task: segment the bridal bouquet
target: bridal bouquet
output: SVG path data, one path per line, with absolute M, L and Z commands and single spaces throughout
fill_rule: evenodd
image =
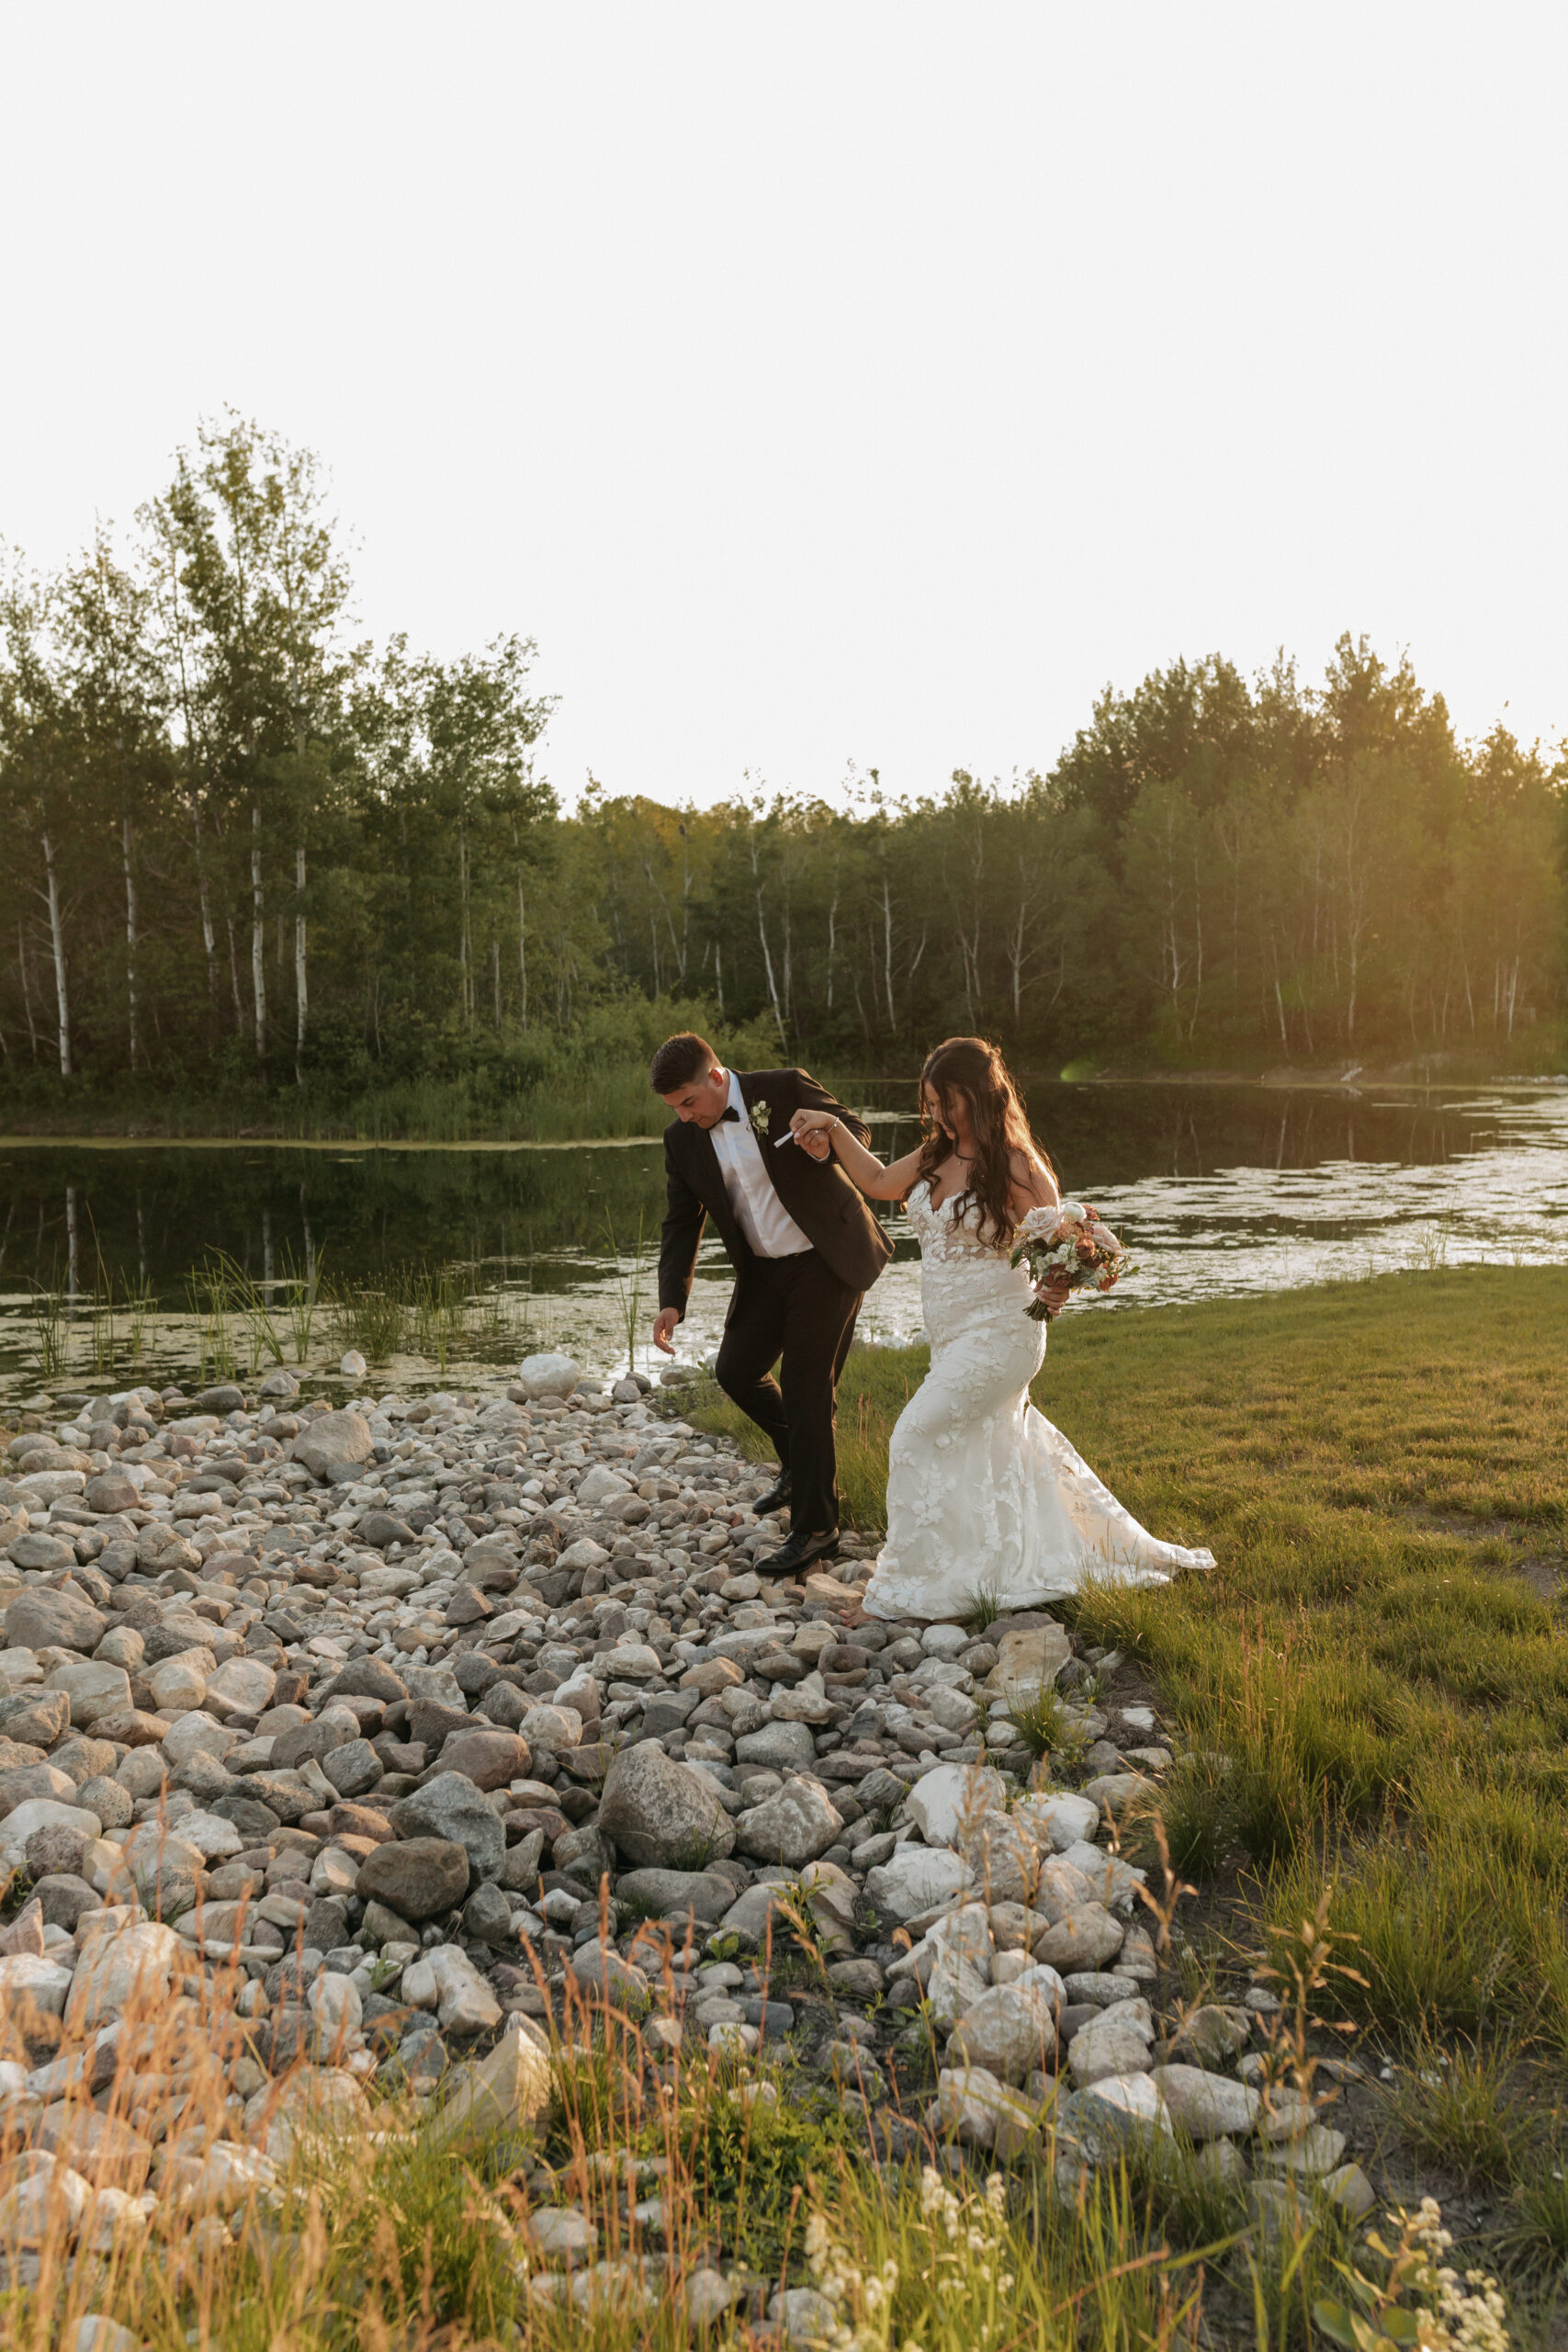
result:
M 1118 1237 L 1102 1222 L 1091 1204 L 1064 1201 L 1055 1208 L 1032 1209 L 1023 1219 L 1010 1261 L 1014 1267 L 1026 1262 L 1035 1298 L 1026 1312 L 1034 1320 L 1046 1320 L 1046 1286 L 1053 1275 L 1066 1274 L 1069 1292 L 1089 1287 L 1108 1292 L 1122 1274 L 1135 1272 Z

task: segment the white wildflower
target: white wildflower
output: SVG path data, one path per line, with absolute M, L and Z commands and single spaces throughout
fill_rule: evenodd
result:
M 1424 2198 L 1414 2216 L 1397 2209 L 1387 2217 L 1401 2233 L 1403 2244 L 1418 2255 L 1407 2276 L 1408 2290 L 1426 2302 L 1441 2333 L 1437 2341 L 1449 2352 L 1509 2352 L 1506 2302 L 1496 2279 L 1478 2270 L 1468 2270 L 1463 2280 L 1439 2258 L 1452 2248 L 1453 2234 L 1442 2226 L 1441 2211 L 1435 2199 Z

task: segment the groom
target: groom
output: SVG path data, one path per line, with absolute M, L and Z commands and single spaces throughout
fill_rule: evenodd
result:
M 712 1218 L 737 1274 L 715 1373 L 721 1387 L 761 1428 L 777 1451 L 781 1472 L 777 1485 L 755 1506 L 760 1516 L 789 1503 L 792 1531 L 783 1548 L 758 1565 L 770 1577 L 795 1573 L 838 1552 L 838 1500 L 834 1429 L 837 1385 L 863 1297 L 892 1253 L 892 1243 L 863 1199 L 833 1159 L 826 1131 L 797 1141 L 790 1134 L 789 1120 L 798 1108 L 832 1112 L 863 1144 L 869 1132 L 801 1069 L 730 1073 L 702 1037 L 686 1032 L 664 1041 L 653 1057 L 649 1082 L 675 1116 L 664 1137 L 668 1196 L 660 1258 L 660 1310 L 652 1330 L 656 1346 L 672 1355 L 672 1335 L 686 1308 L 704 1219 Z M 782 1356 L 780 1386 L 770 1370 Z

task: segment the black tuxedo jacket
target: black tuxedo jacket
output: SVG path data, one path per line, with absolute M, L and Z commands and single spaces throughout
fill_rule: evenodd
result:
M 861 1142 L 869 1143 L 869 1131 L 799 1068 L 737 1073 L 747 1111 L 760 1102 L 767 1105 L 768 1136 L 760 1138 L 763 1163 L 783 1204 L 831 1272 L 851 1289 L 862 1293 L 872 1284 L 893 1252 L 893 1244 L 865 1200 L 833 1158 L 818 1164 L 798 1142 L 782 1142 L 797 1108 L 834 1113 Z M 704 1220 L 711 1217 L 738 1273 L 756 1260 L 736 1220 L 710 1130 L 677 1120 L 664 1133 L 669 1208 L 662 1227 L 659 1275 L 660 1306 L 685 1313 Z

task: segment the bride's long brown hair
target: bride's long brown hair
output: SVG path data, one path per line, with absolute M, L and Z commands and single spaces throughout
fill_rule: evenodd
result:
M 943 1119 L 951 1121 L 953 1096 L 961 1094 L 966 1105 L 974 1153 L 967 1184 L 958 1197 L 957 1216 L 964 1217 L 972 1204 L 978 1208 L 978 1238 L 998 1248 L 1010 1242 L 1015 1227 L 1009 1198 L 1014 1183 L 1010 1158 L 1015 1149 L 1036 1156 L 1055 1176 L 1050 1158 L 1032 1136 L 1014 1081 L 998 1049 L 985 1039 L 963 1036 L 947 1039 L 927 1057 L 920 1074 L 920 1114 L 923 1135 L 917 1180 L 933 1183 L 936 1172 L 953 1149 L 949 1133 L 926 1108 L 926 1087 L 936 1095 Z

